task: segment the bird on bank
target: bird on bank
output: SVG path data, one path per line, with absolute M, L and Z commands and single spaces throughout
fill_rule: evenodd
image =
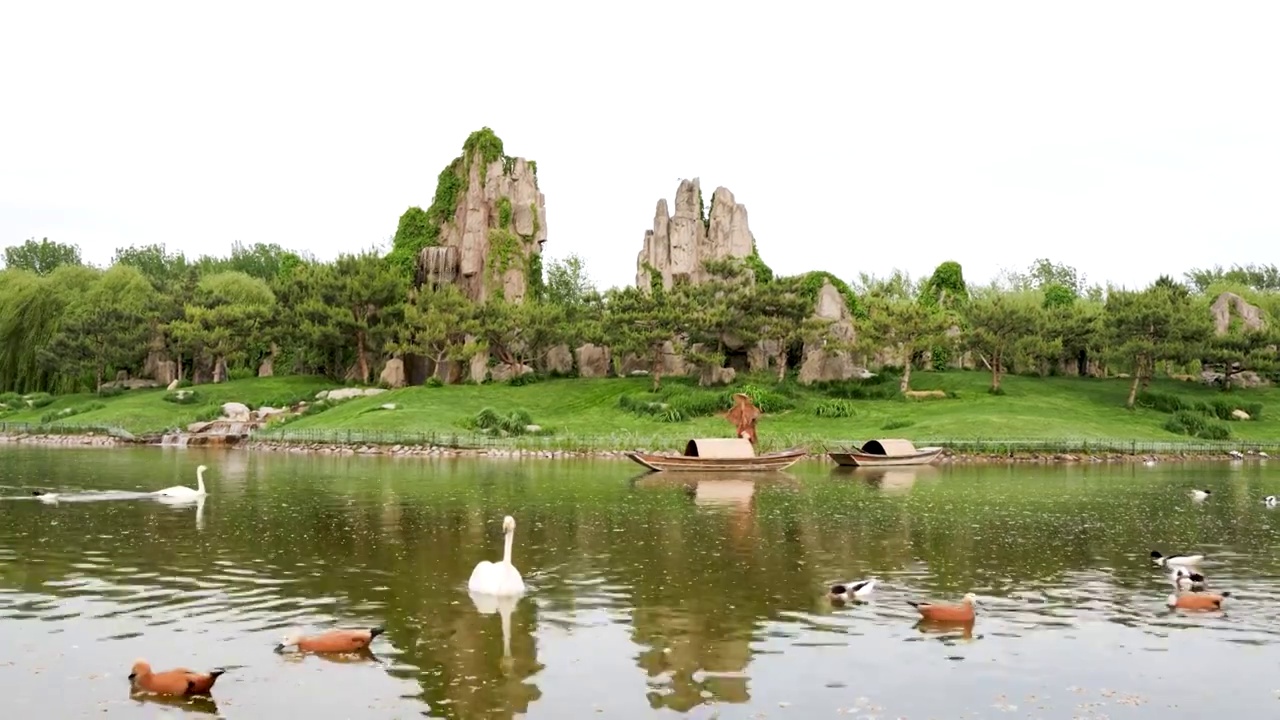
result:
M 307 636 L 296 632 L 286 636 L 275 648 L 276 653 L 282 652 L 289 647 L 296 647 L 299 652 L 328 653 L 343 653 L 356 652 L 368 648 L 373 639 L 386 632 L 382 626 L 363 629 L 335 629 L 317 635 Z
M 1183 566 L 1177 566 L 1174 571 L 1171 578 L 1175 587 L 1180 590 L 1189 590 L 1195 592 L 1203 591 L 1207 585 L 1204 576 L 1200 573 Z
M 1229 591 L 1218 594 L 1210 593 L 1176 593 L 1169 596 L 1166 603 L 1170 608 L 1174 608 L 1190 610 L 1220 610 L 1224 600 L 1232 595 Z
M 1199 489 L 1194 489 L 1190 491 L 1190 495 L 1193 500 L 1202 501 L 1206 499 L 1211 495 L 1211 491 L 1206 489 L 1205 490 Z
M 1153 550 L 1149 553 L 1153 563 L 1159 566 L 1171 567 L 1174 566 L 1194 566 L 1199 564 L 1205 557 L 1199 554 L 1191 555 L 1183 555 L 1163 556 L 1159 551 Z
M 857 598 L 865 598 L 873 592 L 878 581 L 874 577 L 864 580 L 835 584 L 830 587 L 828 594 L 828 600 L 842 602 Z
M 204 673 L 194 672 L 183 667 L 159 672 L 153 672 L 150 665 L 143 659 L 138 659 L 134 663 L 128 677 L 134 690 L 161 695 L 179 696 L 192 695 L 208 695 L 219 676 L 226 673 L 223 668 Z
M 975 594 L 971 592 L 965 594 L 959 604 L 942 604 L 908 601 L 909 604 L 916 608 L 924 620 L 939 622 L 966 622 L 974 620 L 975 616 L 974 609 L 974 603 L 977 598 Z

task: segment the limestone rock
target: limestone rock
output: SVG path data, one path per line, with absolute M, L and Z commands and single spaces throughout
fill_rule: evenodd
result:
M 839 290 L 829 282 L 825 282 L 819 291 L 815 307 L 815 316 L 829 322 L 828 329 L 823 338 L 805 343 L 798 379 L 801 384 L 811 384 L 817 382 L 847 380 L 858 374 L 859 368 L 854 361 L 850 347 L 856 339 L 853 318 Z
M 637 288 L 651 288 L 652 274 L 660 276 L 663 286 L 669 289 L 677 279 L 698 283 L 710 278 L 704 266 L 705 261 L 747 257 L 753 252 L 754 238 L 749 228 L 746 208 L 737 202 L 729 190 L 719 186 L 712 195 L 710 217 L 706 217 L 699 179 L 681 180 L 676 192 L 674 214 L 670 214 L 666 198 L 658 200 L 652 229 L 645 232 L 643 247 L 637 258 Z
M 1247 421 L 1251 419 L 1250 415 L 1245 411 L 1241 409 L 1234 409 L 1231 414 L 1234 419 L 1242 421 Z
M 479 384 L 485 382 L 489 377 L 489 369 L 488 365 L 490 358 L 487 352 L 476 353 L 471 359 L 469 366 L 469 381 Z
M 610 371 L 612 359 L 610 348 L 591 344 L 585 344 L 575 350 L 574 354 L 580 377 L 607 377 Z
M 175 379 L 167 383 L 166 390 L 171 392 L 177 390 L 179 387 L 179 380 Z
M 703 386 L 726 385 L 731 384 L 736 377 L 736 370 L 731 367 L 724 367 L 708 366 L 701 369 L 699 380 L 699 384 Z
M 1248 331 L 1258 331 L 1266 328 L 1266 320 L 1261 309 L 1249 303 L 1239 295 L 1229 292 L 1223 292 L 1215 300 L 1211 307 L 1216 336 L 1223 336 L 1229 332 L 1231 317 L 1233 313 L 1240 318 L 1244 329 Z
M 379 379 L 380 384 L 384 385 L 391 388 L 401 388 L 405 386 L 406 381 L 404 361 L 400 358 L 391 358 L 386 363 L 380 374 Z
M 559 375 L 567 375 L 572 372 L 574 365 L 574 361 L 573 354 L 570 350 L 567 345 L 559 345 L 552 348 L 548 351 L 544 361 L 546 370 L 549 373 Z
M 501 142 L 486 128 L 468 138 L 463 154 L 454 160 L 444 172 L 454 174 L 460 188 L 452 214 L 441 221 L 438 247 L 425 248 L 418 258 L 417 285 L 456 284 L 472 301 L 483 302 L 498 290 L 509 302 L 521 302 L 528 292 L 527 271 L 532 256 L 540 254 L 547 237 L 545 198 L 538 187 L 535 165 L 525 159 L 501 154 Z M 491 151 L 496 147 L 500 156 L 486 163 L 485 147 Z
M 228 402 L 221 405 L 222 416 L 231 420 L 244 421 L 249 420 L 251 412 L 247 406 L 238 402 Z
M 509 365 L 505 363 L 501 363 L 495 367 L 490 372 L 491 378 L 496 382 L 505 382 L 515 377 L 529 374 L 535 372 L 532 367 L 523 364 L 516 366 Z
M 316 400 L 325 400 L 332 403 L 339 402 L 358 397 L 377 395 L 388 391 L 383 388 L 341 388 L 332 390 L 318 392 L 316 396 Z

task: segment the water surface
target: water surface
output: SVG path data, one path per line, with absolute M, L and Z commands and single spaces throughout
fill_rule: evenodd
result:
M 1280 491 L 1280 467 L 1256 461 L 1215 464 L 942 467 L 867 473 L 803 463 L 787 474 L 752 480 L 646 475 L 627 462 L 329 457 L 200 450 L 0 448 L 0 520 L 0 688 L 11 716 L 157 718 L 157 704 L 130 698 L 126 676 L 139 655 L 159 667 L 228 668 L 209 701 L 161 707 L 171 713 L 214 713 L 230 718 L 584 717 L 855 718 L 1271 718 L 1280 710 L 1279 515 L 1259 501 Z M 1146 557 L 1151 549 L 1203 552 L 1211 588 L 1235 593 L 1224 613 L 1171 613 L 1162 605 L 1172 587 Z M 515 560 L 531 590 L 520 601 L 477 609 L 465 586 L 474 563 L 501 556 L 501 517 L 516 516 Z M 371 660 L 275 655 L 271 648 L 287 630 L 385 624 Z M 27 498 L 31 489 L 144 491 L 194 481 L 194 468 L 203 462 L 211 495 L 198 507 L 131 498 L 46 505 Z M 954 601 L 970 590 L 979 596 L 978 620 L 969 628 L 920 627 L 907 599 Z M 824 598 L 827 582 L 872 575 L 883 583 L 868 603 L 836 607 Z M 1214 490 L 1203 504 L 1186 497 L 1192 486 Z

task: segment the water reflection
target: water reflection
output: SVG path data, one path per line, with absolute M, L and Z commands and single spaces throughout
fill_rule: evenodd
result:
M 742 718 L 788 706 L 799 717 L 829 716 L 874 687 L 887 716 L 936 716 L 986 712 L 998 692 L 1042 692 L 1044 687 L 1109 687 L 1124 682 L 1192 708 L 1198 706 L 1175 679 L 1190 662 L 1230 695 L 1214 703 L 1226 717 L 1256 715 L 1258 668 L 1280 661 L 1280 622 L 1271 611 L 1280 594 L 1280 520 L 1258 500 L 1280 490 L 1280 474 L 1253 466 L 1242 471 L 1184 466 L 1149 468 L 906 467 L 831 473 L 822 465 L 769 474 L 660 473 L 634 478 L 628 464 L 480 463 L 238 455 L 240 478 L 230 482 L 217 454 L 191 450 L 170 454 L 17 453 L 0 458 L 0 482 L 20 493 L 57 476 L 60 487 L 120 488 L 210 465 L 210 495 L 193 506 L 158 502 L 0 503 L 0 616 L 9 646 L 51 673 L 0 664 L 0 686 L 20 717 L 40 698 L 76 709 L 119 698 L 119 685 L 93 679 L 67 687 L 59 678 L 100 676 L 143 654 L 190 666 L 240 664 L 216 689 L 228 717 L 323 714 L 339 717 L 564 717 L 599 709 L 610 717 L 647 717 L 654 707 L 703 716 L 738 704 Z M 1169 577 L 1146 558 L 1151 546 L 1205 552 L 1210 588 L 1232 591 L 1236 601 L 1223 614 L 1168 613 Z M 269 649 L 292 626 L 385 624 L 376 655 L 310 662 L 274 658 Z M 516 559 L 534 590 L 521 600 L 468 596 L 465 582 L 476 562 L 493 555 L 496 517 L 509 513 L 520 523 Z M 981 596 L 975 623 L 923 623 L 907 600 L 951 602 L 970 590 Z M 824 598 L 829 582 L 875 576 L 881 582 L 868 601 L 837 608 Z M 1213 488 L 1211 500 L 1194 506 L 1183 491 L 1194 484 Z M 929 694 L 910 689 L 919 673 L 932 673 Z

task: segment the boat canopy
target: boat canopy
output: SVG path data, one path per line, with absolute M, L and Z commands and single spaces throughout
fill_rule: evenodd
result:
M 881 455 L 892 457 L 916 455 L 918 451 L 910 441 L 905 439 L 874 439 L 867 442 L 861 447 L 861 451 L 866 454 Z
M 683 454 L 688 457 L 699 457 L 711 459 L 742 459 L 755 457 L 754 447 L 749 440 L 742 438 L 705 438 L 701 439 L 690 439 Z

